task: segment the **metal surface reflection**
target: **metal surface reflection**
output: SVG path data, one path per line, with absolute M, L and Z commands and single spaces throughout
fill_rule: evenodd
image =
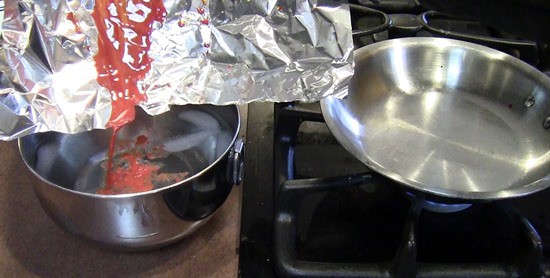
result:
M 391 58 L 389 61 L 391 65 L 392 70 L 395 74 L 396 82 L 398 89 L 404 92 L 410 92 L 413 87 L 409 79 L 409 75 L 405 73 L 409 70 L 406 69 L 407 64 L 407 60 L 405 51 L 403 47 L 397 43 L 391 51 Z
M 470 199 L 503 198 L 527 194 L 548 187 L 550 177 L 550 133 L 541 124 L 550 113 L 550 80 L 543 74 L 523 62 L 494 50 L 466 42 L 435 38 L 406 38 L 373 44 L 356 51 L 356 73 L 353 78 L 347 99 L 341 100 L 331 97 L 320 102 L 330 129 L 345 148 L 370 167 L 393 179 L 421 190 L 441 195 Z M 534 101 L 524 105 L 531 95 Z M 349 118 L 359 120 L 359 122 L 344 120 Z
M 461 72 L 463 67 L 462 62 L 466 52 L 462 49 L 455 49 L 450 52 L 448 66 L 447 64 L 446 87 L 451 88 L 456 88 L 460 79 Z
M 78 134 L 45 133 L 33 134 L 20 139 L 20 149 L 24 162 L 39 179 L 32 184 L 44 210 L 53 220 L 73 234 L 116 250 L 142 250 L 160 247 L 185 237 L 207 222 L 227 198 L 236 180 L 233 175 L 240 159 L 234 156 L 234 150 L 240 126 L 240 114 L 236 106 L 187 105 L 173 107 L 169 112 L 153 117 L 140 110 L 135 120 L 117 134 L 117 144 L 128 144 L 133 149 L 134 138 L 143 135 L 171 154 L 166 158 L 151 157 L 147 162 L 157 162 L 161 159 L 163 173 L 185 171 L 190 174 L 181 181 L 155 181 L 155 188 L 148 191 L 113 195 L 104 195 L 96 193 L 105 179 L 105 169 L 101 164 L 105 161 L 111 130 L 99 130 Z M 192 134 L 209 133 L 205 139 L 196 141 Z

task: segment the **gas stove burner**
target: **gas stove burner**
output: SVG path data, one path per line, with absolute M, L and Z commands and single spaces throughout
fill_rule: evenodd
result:
M 525 197 L 488 202 L 474 202 L 432 195 L 406 188 L 391 180 L 374 173 L 341 146 L 326 126 L 318 104 L 290 103 L 253 103 L 248 106 L 247 149 L 245 156 L 245 175 L 243 184 L 239 265 L 240 277 L 479 277 L 550 277 L 550 197 L 550 189 Z M 444 14 L 426 11 L 413 0 L 382 1 L 378 4 L 362 1 L 351 1 L 377 10 L 372 10 L 350 6 L 355 33 L 354 42 L 358 47 L 397 37 L 449 37 L 481 44 L 507 52 L 535 66 L 541 71 L 549 69 L 550 51 L 541 54 L 536 43 L 520 40 L 478 22 L 450 17 Z
M 471 204 L 450 204 L 438 203 L 430 201 L 424 200 L 422 206 L 423 209 L 434 212 L 441 213 L 452 213 L 462 211 L 471 207 L 473 205 Z
M 406 197 L 413 202 L 416 201 L 420 201 L 422 209 L 433 212 L 438 213 L 453 213 L 462 211 L 469 208 L 473 205 L 469 203 L 446 203 L 427 200 L 419 200 L 418 196 L 410 192 L 405 192 Z

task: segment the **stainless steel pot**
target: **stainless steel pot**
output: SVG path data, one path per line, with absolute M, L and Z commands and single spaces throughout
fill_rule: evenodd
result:
M 171 153 L 163 162 L 174 169 L 189 171 L 190 175 L 184 181 L 145 192 L 117 195 L 99 195 L 94 193 L 105 174 L 99 164 L 105 159 L 111 130 L 98 130 L 70 135 L 50 132 L 30 135 L 18 140 L 23 159 L 31 171 L 41 179 L 33 185 L 37 196 L 48 215 L 62 227 L 74 234 L 111 248 L 122 250 L 138 250 L 158 247 L 169 244 L 190 234 L 207 221 L 228 196 L 234 184 L 240 182 L 241 172 L 240 154 L 242 150 L 242 140 L 237 139 L 240 123 L 240 115 L 236 106 L 187 105 L 174 107 L 168 112 L 152 118 L 139 110 L 136 120 L 119 132 L 117 140 L 121 141 L 144 133 L 148 135 L 150 140 L 165 144 Z
M 438 38 L 406 38 L 385 41 L 366 46 L 355 52 L 355 73 L 350 84 L 348 97 L 344 99 L 329 97 L 320 102 L 323 114 L 332 133 L 347 150 L 372 169 L 392 179 L 415 189 L 443 196 L 465 199 L 494 199 L 521 196 L 541 190 L 550 186 L 550 78 L 522 61 L 501 52 L 475 44 L 455 40 Z

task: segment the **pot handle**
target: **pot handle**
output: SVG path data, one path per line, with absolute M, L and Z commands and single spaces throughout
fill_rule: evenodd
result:
M 237 138 L 234 143 L 229 153 L 227 171 L 227 181 L 234 185 L 241 185 L 243 178 L 243 168 L 244 162 L 243 158 L 244 154 L 244 140 L 241 138 Z

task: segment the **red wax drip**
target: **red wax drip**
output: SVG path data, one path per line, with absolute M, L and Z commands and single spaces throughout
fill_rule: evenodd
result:
M 133 120 L 135 113 L 134 106 L 146 100 L 146 94 L 141 94 L 137 86 L 137 82 L 145 77 L 150 68 L 151 60 L 147 53 L 150 47 L 150 36 L 155 22 L 163 23 L 166 12 L 162 1 L 132 0 L 98 0 L 95 4 L 92 15 L 98 31 L 98 52 L 94 58 L 98 75 L 97 82 L 111 92 L 112 102 L 112 111 L 107 127 L 114 127 L 121 126 Z
M 94 59 L 98 75 L 97 80 L 100 85 L 108 89 L 111 93 L 112 103 L 112 110 L 107 127 L 121 126 L 133 120 L 135 115 L 134 106 L 147 99 L 146 95 L 140 93 L 136 83 L 143 78 L 151 67 L 151 59 L 147 53 L 151 44 L 150 36 L 153 30 L 153 24 L 157 22 L 162 23 L 167 13 L 162 1 L 126 0 L 96 1 L 92 15 L 98 31 L 98 51 Z
M 82 33 L 82 31 L 78 25 L 77 26 L 77 22 L 75 16 L 73 12 L 69 12 L 66 17 L 66 19 L 72 22 L 75 27 L 75 32 L 78 34 Z
M 123 126 L 135 118 L 135 106 L 146 99 L 146 94 L 141 94 L 137 86 L 137 82 L 145 77 L 151 66 L 151 59 L 147 53 L 150 47 L 150 36 L 155 22 L 162 23 L 166 15 L 166 11 L 162 1 L 138 0 L 97 0 L 92 14 L 98 33 L 98 51 L 94 58 L 95 64 L 98 73 L 97 82 L 111 92 L 112 110 L 107 127 L 113 127 L 113 134 L 110 141 L 106 183 L 105 192 L 111 192 L 117 181 L 113 178 L 112 171 L 116 132 Z

